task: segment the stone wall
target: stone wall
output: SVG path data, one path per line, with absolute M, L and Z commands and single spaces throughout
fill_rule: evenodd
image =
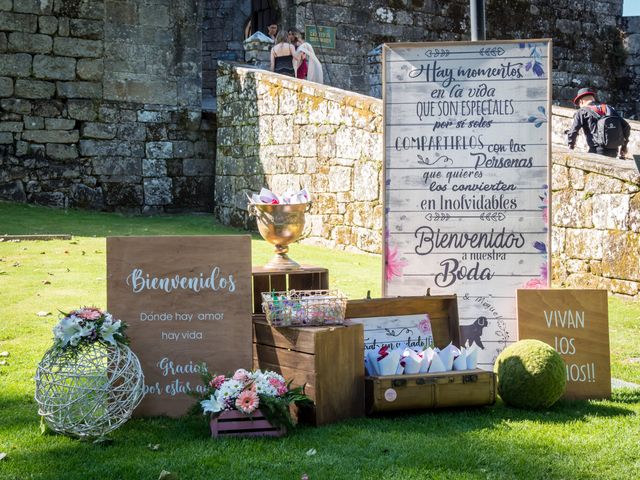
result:
M 308 220 L 309 234 L 305 242 L 335 248 L 374 253 L 380 251 L 382 220 L 381 162 L 382 142 L 382 106 L 379 100 L 345 91 L 258 70 L 221 65 L 218 70 L 218 122 L 215 213 L 223 223 L 255 229 L 255 221 L 248 217 L 246 195 L 266 186 L 280 193 L 306 187 L 313 193 L 314 201 Z
M 557 146 L 554 150 L 553 181 L 553 228 L 552 232 L 553 270 L 553 283 L 569 287 L 592 288 L 604 288 L 615 293 L 640 299 L 640 174 L 632 163 L 589 154 L 579 154 Z
M 72 206 L 138 212 L 212 209 L 215 122 L 213 117 L 203 117 L 201 111 L 201 1 L 190 0 L 0 0 L 0 198 L 38 203 L 60 207 Z
M 336 49 L 315 49 L 324 67 L 326 83 L 340 88 L 369 94 L 369 81 L 365 71 L 367 53 L 381 43 L 403 41 L 444 41 L 469 39 L 468 14 L 469 0 L 450 0 L 444 1 L 422 0 L 371 0 L 361 1 L 345 0 L 341 1 L 327 0 L 310 2 L 289 1 L 294 11 L 294 24 L 303 31 L 306 25 L 315 25 L 336 27 Z
M 637 113 L 635 102 L 629 102 L 630 90 L 628 82 L 621 81 L 620 71 L 625 65 L 626 53 L 623 43 L 624 34 L 623 30 L 622 9 L 623 0 L 588 0 L 582 1 L 565 0 L 487 0 L 487 38 L 496 39 L 523 38 L 553 38 L 553 102 L 568 107 L 577 90 L 582 87 L 596 88 L 602 100 L 615 104 L 627 116 Z

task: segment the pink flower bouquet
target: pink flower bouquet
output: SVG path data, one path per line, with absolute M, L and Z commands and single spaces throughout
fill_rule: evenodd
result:
M 304 386 L 292 388 L 281 375 L 271 371 L 248 371 L 244 369 L 238 369 L 232 376 L 216 375 L 210 375 L 204 367 L 201 375 L 207 390 L 199 398 L 200 407 L 204 414 L 210 414 L 213 418 L 225 412 L 235 410 L 250 416 L 259 411 L 272 425 L 278 427 L 293 428 L 294 423 L 289 410 L 290 403 L 307 403 L 311 401 L 304 393 Z

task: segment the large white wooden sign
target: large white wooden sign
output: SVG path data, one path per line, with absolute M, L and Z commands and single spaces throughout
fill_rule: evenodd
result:
M 432 294 L 458 294 L 462 342 L 480 346 L 479 367 L 490 368 L 498 354 L 517 337 L 515 292 L 517 288 L 547 287 L 548 281 L 550 178 L 550 113 L 551 41 L 533 40 L 525 42 L 512 41 L 435 43 L 410 43 L 386 45 L 383 51 L 383 84 L 385 115 L 385 243 L 383 293 L 388 296 L 421 295 L 430 287 Z

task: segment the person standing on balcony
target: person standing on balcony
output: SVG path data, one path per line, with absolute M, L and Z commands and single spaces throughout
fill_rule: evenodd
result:
M 630 134 L 630 125 L 609 105 L 597 101 L 596 93 L 588 88 L 581 88 L 572 102 L 580 108 L 575 114 L 571 128 L 565 132 L 567 136 L 567 142 L 570 149 L 574 149 L 579 130 L 583 130 L 589 149 L 589 153 L 594 153 L 614 158 L 619 155 L 619 159 L 626 159 L 627 147 Z
M 304 79 L 318 83 L 323 83 L 323 73 L 322 66 L 316 55 L 312 45 L 305 41 L 304 33 L 299 30 L 289 30 L 289 38 L 296 48 L 296 50 L 300 55 L 299 65 L 296 71 L 297 78 Z
M 276 41 L 277 34 L 279 30 L 279 26 L 275 23 L 273 23 L 267 26 L 267 33 L 270 38 L 274 41 L 274 44 Z
M 294 60 L 299 61 L 300 55 L 297 53 L 293 44 L 289 43 L 288 38 L 288 33 L 285 31 L 280 31 L 277 35 L 275 44 L 271 50 L 271 71 L 288 76 L 295 77 Z

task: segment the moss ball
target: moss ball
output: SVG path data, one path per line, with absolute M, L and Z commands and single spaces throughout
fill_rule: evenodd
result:
M 566 371 L 565 364 L 561 356 L 549 345 L 538 340 L 529 339 L 520 341 L 506 348 L 498 357 L 494 366 L 494 370 L 497 376 L 498 393 L 505 403 L 514 407 L 536 409 L 548 408 L 561 398 L 565 391 L 566 385 Z

